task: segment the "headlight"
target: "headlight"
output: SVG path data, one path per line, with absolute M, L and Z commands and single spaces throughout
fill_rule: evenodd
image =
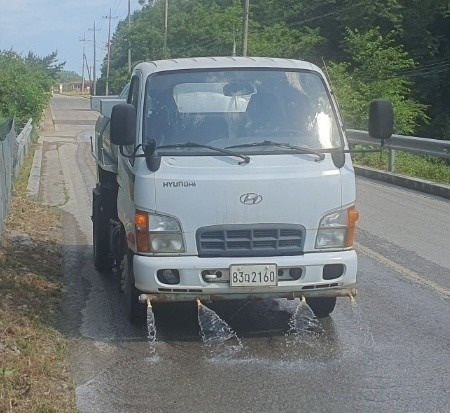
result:
M 183 235 L 181 231 L 181 226 L 177 219 L 169 216 L 149 213 L 142 211 L 136 211 L 135 218 L 136 244 L 138 252 L 147 253 L 180 253 L 185 252 Z
M 168 231 L 173 232 L 181 232 L 181 228 L 179 222 L 175 218 L 163 215 L 149 213 L 149 232 L 166 232 Z
M 316 239 L 316 249 L 339 248 L 351 247 L 354 242 L 354 238 L 356 227 L 356 222 L 359 217 L 358 212 L 354 206 L 349 207 L 333 211 L 327 214 L 321 219 Z
M 163 233 L 151 234 L 150 232 L 150 244 L 152 252 L 164 252 L 168 253 L 173 252 L 184 252 L 184 246 L 182 234 L 178 233 Z

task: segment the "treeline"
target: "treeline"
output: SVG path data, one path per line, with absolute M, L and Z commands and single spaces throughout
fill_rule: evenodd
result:
M 39 123 L 44 109 L 49 103 L 52 88 L 64 63 L 57 64 L 57 52 L 54 52 L 44 57 L 40 57 L 31 52 L 25 57 L 24 57 L 11 50 L 9 51 L 0 51 L 0 121 L 10 118 L 16 118 L 18 124 L 25 123 L 31 116 L 34 120 L 35 124 Z
M 433 137 L 450 138 L 450 95 L 446 92 L 450 84 L 450 13 L 448 0 L 250 0 L 248 55 L 282 57 L 309 60 L 326 70 L 335 90 L 348 127 L 367 128 L 367 104 L 371 98 L 381 97 L 393 100 L 396 113 L 396 132 Z M 128 45 L 131 45 L 133 66 L 141 61 L 196 56 L 231 55 L 235 46 L 238 56 L 242 53 L 242 34 L 243 0 L 169 0 L 167 44 L 164 48 L 164 18 L 165 0 L 140 0 L 143 9 L 132 14 L 130 31 L 126 20 L 121 22 L 112 39 L 111 48 L 110 90 L 118 93 L 128 79 Z M 98 87 L 100 93 L 104 90 L 106 70 L 104 63 Z

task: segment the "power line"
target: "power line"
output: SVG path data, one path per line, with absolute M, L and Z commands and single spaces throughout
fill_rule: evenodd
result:
M 291 22 L 287 23 L 285 20 L 286 16 L 281 15 L 279 16 L 275 16 L 271 19 L 264 19 L 264 26 L 269 26 L 274 23 L 279 22 L 285 23 L 288 26 L 300 24 L 304 21 L 299 21 Z M 334 0 L 324 0 L 324 1 L 310 6 L 300 10 L 299 12 L 303 15 L 310 13 L 319 8 L 323 6 L 329 5 L 330 3 L 334 3 Z M 329 13 L 322 14 L 311 17 L 311 19 L 315 20 L 324 17 L 328 17 Z M 361 3 L 353 4 L 347 7 L 350 8 L 366 3 L 362 2 Z M 346 11 L 348 9 L 340 9 L 336 12 Z
M 127 2 L 123 0 L 113 0 L 115 1 L 111 1 L 111 14 L 116 14 L 117 16 L 111 19 L 117 19 L 119 15 L 120 16 L 124 16 L 124 20 L 126 20 L 128 16 L 126 9 L 127 7 Z M 106 29 L 106 24 L 108 24 L 108 31 L 110 34 L 110 30 L 109 25 L 106 21 L 105 16 L 102 16 L 103 18 L 97 28 L 99 28 L 99 31 L 103 31 L 103 29 Z M 123 10 L 119 10 L 120 7 Z M 107 37 L 110 38 L 110 35 Z
M 434 70 L 430 70 L 426 71 L 427 70 L 415 72 L 413 73 L 401 74 L 398 76 L 396 77 L 401 77 L 405 76 L 406 77 L 427 76 L 431 74 L 434 74 L 446 72 L 450 70 L 450 64 L 449 66 L 443 67 L 439 69 Z
M 365 2 L 360 2 L 358 3 L 352 4 L 346 7 L 344 7 L 338 10 L 332 11 L 308 18 L 304 19 L 300 21 L 293 22 L 288 24 L 288 26 L 299 25 L 326 17 L 327 17 L 349 11 L 350 9 L 366 4 Z
M 117 11 L 117 10 L 119 6 L 119 3 L 123 0 L 116 0 L 112 6 L 111 8 L 113 12 Z
M 403 74 L 407 74 L 419 72 L 426 72 L 431 70 L 438 69 L 448 68 L 450 65 L 450 61 L 442 61 L 434 63 L 428 64 L 427 64 L 420 66 L 418 66 L 408 69 L 403 70 L 399 73 Z

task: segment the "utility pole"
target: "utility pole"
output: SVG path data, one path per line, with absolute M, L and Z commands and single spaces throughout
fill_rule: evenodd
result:
M 82 63 L 82 84 L 81 93 L 84 94 L 85 84 L 85 71 L 84 73 L 85 65 L 85 45 L 88 40 L 86 38 L 84 32 L 83 37 L 84 38 L 80 38 L 79 41 L 83 42 L 83 46 Z
M 91 74 L 89 65 L 87 59 L 86 55 L 84 55 L 84 60 L 86 67 L 86 68 L 88 75 L 89 82 L 91 85 Z
M 110 63 L 111 39 L 110 40 L 111 35 L 111 20 L 113 19 L 117 19 L 117 17 L 112 17 L 111 14 L 111 7 L 109 10 L 109 16 L 103 16 L 103 18 L 109 19 L 108 29 L 108 33 L 107 54 L 107 62 L 106 83 L 106 89 L 105 93 L 107 97 L 109 94 L 109 83 Z
M 242 55 L 247 57 L 247 52 L 248 34 L 249 14 L 249 0 L 245 0 L 244 12 L 243 27 L 243 45 L 242 49 L 243 49 Z
M 130 38 L 131 32 L 131 9 L 130 0 L 128 0 L 128 70 L 130 74 L 131 72 L 131 42 Z
M 168 25 L 168 0 L 165 0 L 165 8 L 164 27 L 164 43 L 163 50 L 164 58 L 167 58 L 167 45 Z
M 93 31 L 93 49 L 94 53 L 93 60 L 93 94 L 95 97 L 96 93 L 96 31 L 100 30 L 101 29 L 96 29 L 96 25 L 94 20 L 94 22 L 93 29 L 89 29 L 89 31 Z

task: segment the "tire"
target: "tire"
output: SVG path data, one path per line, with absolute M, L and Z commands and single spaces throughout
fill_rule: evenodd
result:
M 307 303 L 314 313 L 317 318 L 324 318 L 329 316 L 333 311 L 335 307 L 336 303 L 336 297 L 312 297 L 310 298 L 306 298 Z
M 140 292 L 135 286 L 135 281 L 132 264 L 133 260 L 133 254 L 130 250 L 124 258 L 124 263 L 122 276 L 123 278 L 124 294 L 126 302 L 126 313 L 128 320 L 132 323 L 140 323 L 145 317 L 146 305 L 140 302 L 139 299 Z
M 93 232 L 93 244 L 94 266 L 96 270 L 102 273 L 107 273 L 111 271 L 112 267 L 112 261 L 109 255 L 109 241 L 108 237 L 109 225 L 107 218 L 103 212 L 101 191 L 98 187 L 93 190 L 93 208 L 92 212 Z

